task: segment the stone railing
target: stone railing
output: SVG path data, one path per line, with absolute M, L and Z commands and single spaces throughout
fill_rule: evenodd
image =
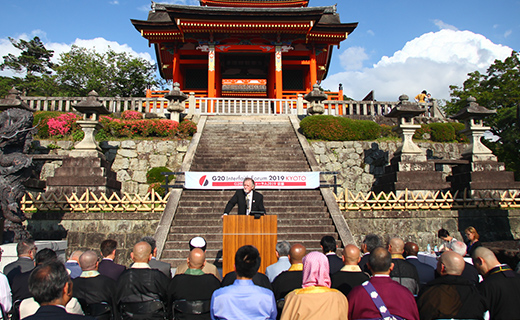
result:
M 269 114 L 302 115 L 307 114 L 308 103 L 301 94 L 295 99 L 271 99 L 249 98 L 219 98 L 197 97 L 194 93 L 190 93 L 189 97 L 185 102 L 185 113 L 191 114 L 210 115 L 253 114 Z M 330 100 L 324 100 L 325 115 L 366 115 L 373 116 L 386 114 L 399 102 L 371 101 L 358 101 L 350 100 L 346 101 Z M 168 102 L 165 98 L 155 97 L 151 98 L 137 97 L 99 97 L 99 99 L 111 113 L 129 110 L 153 113 L 161 115 L 168 113 L 167 108 Z M 86 99 L 86 97 L 33 97 L 23 96 L 22 99 L 32 108 L 39 111 L 57 111 L 68 112 L 73 110 L 72 105 Z M 444 118 L 444 115 L 435 102 L 425 104 L 427 108 L 426 117 Z

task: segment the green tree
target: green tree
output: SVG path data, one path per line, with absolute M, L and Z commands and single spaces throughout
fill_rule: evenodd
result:
M 513 51 L 511 55 L 503 61 L 497 60 L 488 68 L 486 74 L 482 74 L 478 71 L 468 74 L 469 78 L 464 82 L 462 88 L 455 86 L 450 86 L 452 100 L 446 104 L 446 110 L 448 114 L 454 114 L 462 108 L 466 106 L 468 97 L 472 96 L 476 98 L 478 103 L 486 108 L 493 109 L 497 111 L 496 115 L 489 117 L 485 119 L 485 124 L 491 127 L 490 131 L 500 138 L 495 142 L 485 142 L 493 151 L 500 161 L 505 162 L 507 170 L 515 171 L 516 179 L 520 178 L 520 103 L 520 57 L 518 52 Z
M 69 52 L 61 54 L 59 59 L 59 63 L 56 69 L 56 82 L 61 89 L 60 95 L 65 96 L 86 96 L 91 90 L 95 90 L 101 96 L 119 96 L 123 97 L 138 96 L 144 96 L 146 88 L 159 84 L 155 77 L 155 66 L 147 60 L 130 56 L 128 53 L 117 53 L 111 49 L 105 53 L 100 53 L 93 50 L 75 46 L 73 46 Z
M 11 54 L 4 56 L 3 55 L 4 63 L 0 64 L 0 70 L 9 69 L 13 70 L 18 73 L 24 73 L 28 76 L 38 74 L 51 74 L 54 64 L 49 60 L 53 57 L 54 50 L 47 50 L 39 38 L 38 36 L 29 41 L 21 39 L 17 41 L 9 36 L 9 39 L 13 46 L 21 51 L 20 55 L 18 56 Z

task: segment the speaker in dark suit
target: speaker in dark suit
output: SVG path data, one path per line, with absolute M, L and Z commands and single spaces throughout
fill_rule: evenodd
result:
M 243 184 L 243 189 L 237 190 L 233 196 L 228 202 L 224 210 L 224 214 L 229 214 L 233 207 L 238 204 L 238 215 L 244 215 L 252 213 L 265 213 L 265 210 L 263 202 L 263 195 L 259 193 L 254 190 L 255 186 L 254 181 L 250 178 L 245 178 Z M 250 194 L 251 199 L 246 196 Z

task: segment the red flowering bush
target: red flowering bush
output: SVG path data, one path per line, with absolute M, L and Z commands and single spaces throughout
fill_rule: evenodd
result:
M 54 118 L 49 118 L 47 121 L 48 131 L 50 136 L 58 136 L 56 135 L 64 136 L 70 133 L 72 129 L 76 126 L 76 120 L 81 119 L 73 113 L 65 113 L 67 114 L 62 114 Z
M 156 135 L 160 137 L 172 137 L 178 134 L 179 130 L 179 123 L 173 120 L 161 119 L 162 120 L 158 120 L 154 121 L 153 128 Z
M 121 113 L 121 119 L 128 120 L 138 120 L 143 119 L 142 113 L 141 113 L 137 111 L 127 110 Z
M 193 121 L 187 120 L 183 120 L 179 125 L 179 133 L 184 136 L 193 136 L 197 131 L 197 126 Z

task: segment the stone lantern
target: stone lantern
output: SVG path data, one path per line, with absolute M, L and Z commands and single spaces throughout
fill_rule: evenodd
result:
M 73 106 L 78 112 L 83 113 L 83 121 L 76 121 L 81 127 L 84 133 L 84 137 L 82 141 L 78 143 L 70 154 L 71 157 L 100 156 L 104 157 L 98 144 L 95 139 L 95 135 L 98 130 L 102 128 L 101 124 L 99 122 L 99 114 L 111 114 L 99 100 L 99 96 L 97 92 L 91 91 L 85 101 L 82 101 Z
M 107 161 L 101 149 L 95 139 L 95 132 L 101 128 L 99 121 L 99 115 L 110 113 L 99 100 L 99 96 L 95 91 L 91 91 L 85 101 L 82 101 L 72 106 L 78 111 L 84 114 L 82 121 L 77 121 L 85 134 L 84 139 L 79 143 L 75 147 L 63 161 L 62 166 L 56 169 L 54 176 L 47 178 L 47 182 L 46 193 L 50 193 L 65 194 L 69 195 L 75 193 L 80 195 L 87 191 L 98 194 L 103 193 L 109 195 L 113 193 L 119 193 L 121 189 L 121 182 L 117 181 L 116 173 L 111 170 L 111 165 Z
M 167 94 L 166 93 L 165 98 L 169 101 L 167 109 L 170 113 L 170 119 L 175 121 L 180 122 L 180 114 L 185 111 L 185 107 L 184 102 L 189 97 L 180 90 L 180 85 L 177 81 L 173 85 L 173 89 Z
M 470 142 L 469 146 L 462 152 L 462 158 L 473 162 L 478 161 L 497 161 L 497 157 L 493 155 L 492 151 L 482 144 L 481 139 L 485 131 L 489 130 L 491 127 L 484 126 L 482 119 L 488 116 L 496 113 L 496 110 L 491 110 L 479 105 L 474 97 L 469 97 L 467 100 L 468 104 L 455 115 L 451 117 L 452 119 L 464 121 L 465 125 L 465 129 L 461 131 L 468 137 Z
M 319 87 L 317 84 L 313 85 L 313 90 L 304 96 L 304 99 L 310 102 L 310 107 L 307 108 L 307 113 L 312 115 L 317 114 L 323 114 L 325 110 L 322 102 L 323 100 L 327 100 L 328 96 L 323 92 L 320 89 L 319 91 Z
M 427 160 L 426 155 L 412 140 L 414 134 L 417 129 L 421 128 L 420 124 L 415 124 L 413 118 L 414 118 L 422 114 L 426 111 L 425 107 L 408 101 L 409 97 L 406 95 L 401 95 L 399 98 L 399 102 L 385 117 L 398 118 L 398 125 L 394 130 L 401 136 L 402 142 L 402 146 L 393 154 L 404 161 L 410 161 L 423 162 Z

